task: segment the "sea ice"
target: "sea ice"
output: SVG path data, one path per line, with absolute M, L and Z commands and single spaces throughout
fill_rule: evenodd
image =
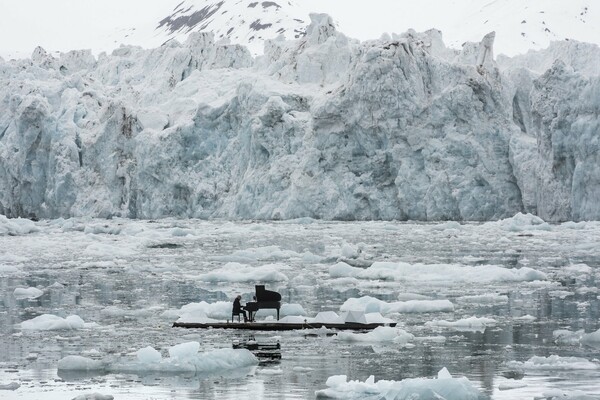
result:
M 12 382 L 8 384 L 0 384 L 0 390 L 6 390 L 13 391 L 19 389 L 21 385 L 17 382 Z
M 79 395 L 71 400 L 114 400 L 114 396 L 110 395 L 105 395 L 97 393 L 90 393 L 88 394 Z
M 198 354 L 199 342 L 190 342 L 173 346 L 169 350 L 169 358 L 159 358 L 149 347 L 136 351 L 136 360 L 96 360 L 80 356 L 68 356 L 61 359 L 58 363 L 58 370 L 85 371 L 124 372 L 136 373 L 141 372 L 172 373 L 188 372 L 195 373 L 207 373 L 253 366 L 258 364 L 256 357 L 249 351 L 245 349 L 218 349 Z
M 429 327 L 446 327 L 453 328 L 457 330 L 469 330 L 484 331 L 486 327 L 496 324 L 496 320 L 490 318 L 482 317 L 477 317 L 473 316 L 473 317 L 466 318 L 454 321 L 438 320 L 428 321 L 424 324 Z
M 352 277 L 360 279 L 425 282 L 437 285 L 450 285 L 454 283 L 470 282 L 477 283 L 510 282 L 525 282 L 547 279 L 547 274 L 528 267 L 524 267 L 517 269 L 510 269 L 494 265 L 474 266 L 466 266 L 454 264 L 411 264 L 400 262 L 376 262 L 366 269 L 353 267 L 341 262 L 329 268 L 331 278 Z
M 329 398 L 355 400 L 369 398 L 386 398 L 398 400 L 421 399 L 460 400 L 478 400 L 481 394 L 466 377 L 453 378 L 444 367 L 438 374 L 437 379 L 416 378 L 399 381 L 389 381 L 383 380 L 375 382 L 373 375 L 364 382 L 356 381 L 348 381 L 345 375 L 329 377 L 326 384 L 329 388 L 316 391 L 317 398 Z
M 17 299 L 34 299 L 39 297 L 43 295 L 45 293 L 41 290 L 33 287 L 28 287 L 30 288 L 16 288 L 13 293 L 14 297 Z
M 389 303 L 369 296 L 365 296 L 360 298 L 350 298 L 345 301 L 340 308 L 341 311 L 361 311 L 367 313 L 378 312 L 384 315 L 392 313 L 417 313 L 440 312 L 450 312 L 454 310 L 454 305 L 448 300 L 414 300 L 394 302 Z
M 210 282 L 268 282 L 287 281 L 288 277 L 280 271 L 286 266 L 270 264 L 257 267 L 253 267 L 237 263 L 228 263 L 220 268 L 204 274 L 200 274 L 196 277 L 199 281 Z
M 23 321 L 21 324 L 21 328 L 25 330 L 63 330 L 82 329 L 86 326 L 84 321 L 78 316 L 74 315 L 63 318 L 49 314 L 44 314 L 29 320 Z
M 0 236 L 8 235 L 11 236 L 24 235 L 36 232 L 40 231 L 33 221 L 26 219 L 21 218 L 9 219 L 5 215 L 0 214 Z
M 389 342 L 400 344 L 405 344 L 415 339 L 413 335 L 399 328 L 387 327 L 376 327 L 374 330 L 366 333 L 339 332 L 337 336 L 337 340 L 349 342 L 366 342 L 370 343 Z
M 548 357 L 535 356 L 524 362 L 514 361 L 507 362 L 507 366 L 511 368 L 517 368 L 525 370 L 595 370 L 600 368 L 600 364 L 588 360 L 584 358 L 574 357 L 561 357 L 557 355 L 552 355 Z

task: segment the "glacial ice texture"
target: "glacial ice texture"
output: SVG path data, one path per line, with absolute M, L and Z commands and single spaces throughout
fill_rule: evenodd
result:
M 495 62 L 493 58 L 493 33 L 478 43 L 465 43 L 461 52 L 445 48 L 439 31 L 416 32 L 360 43 L 336 31 L 328 15 L 313 15 L 305 37 L 294 41 L 267 41 L 264 56 L 254 59 L 244 46 L 217 44 L 210 33 L 192 34 L 184 44 L 173 41 L 151 51 L 127 46 L 95 58 L 87 51 L 73 51 L 54 58 L 39 47 L 29 60 L 0 61 L 0 215 L 45 218 L 81 216 L 145 218 L 178 217 L 265 219 L 290 219 L 304 217 L 333 220 L 491 220 L 509 217 L 519 212 L 532 213 L 548 221 L 600 219 L 600 175 L 599 144 L 600 80 L 596 67 L 600 52 L 598 46 L 570 41 L 553 44 L 549 49 Z

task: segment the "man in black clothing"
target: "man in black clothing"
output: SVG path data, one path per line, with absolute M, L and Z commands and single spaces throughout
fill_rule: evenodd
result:
M 232 317 L 233 316 L 241 314 L 242 314 L 244 319 L 244 322 L 247 322 L 247 316 L 246 312 L 241 305 L 240 301 L 241 299 L 241 295 L 238 295 L 235 299 L 233 303 Z

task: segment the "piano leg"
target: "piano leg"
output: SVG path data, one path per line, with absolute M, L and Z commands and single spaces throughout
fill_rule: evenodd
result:
M 277 308 L 277 319 L 279 322 L 279 314 L 280 310 L 281 309 Z

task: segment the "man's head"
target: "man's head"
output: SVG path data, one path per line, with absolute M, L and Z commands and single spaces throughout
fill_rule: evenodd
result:
M 242 296 L 241 295 L 237 295 L 236 299 L 241 300 Z

